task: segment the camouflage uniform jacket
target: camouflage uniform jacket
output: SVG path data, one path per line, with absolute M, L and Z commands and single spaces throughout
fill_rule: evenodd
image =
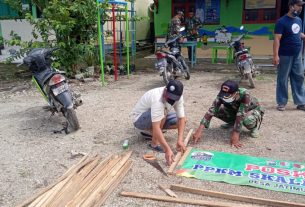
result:
M 197 38 L 198 34 L 198 29 L 197 27 L 201 25 L 201 24 L 200 20 L 196 17 L 195 16 L 191 18 L 187 18 L 185 22 L 186 26 L 187 36 L 193 38 Z
M 170 23 L 168 31 L 167 39 L 170 39 L 175 37 L 181 32 L 179 31 L 181 24 L 181 20 L 175 16 L 176 17 L 173 17 Z
M 201 122 L 205 127 L 205 128 L 209 128 L 210 122 L 213 116 L 216 116 L 222 106 L 225 113 L 226 119 L 229 120 L 235 120 L 234 129 L 232 130 L 239 132 L 241 131 L 242 127 L 242 123 L 241 123 L 247 113 L 248 112 L 254 109 L 259 111 L 262 115 L 264 113 L 264 109 L 256 98 L 250 95 L 248 91 L 244 88 L 239 88 L 239 99 L 236 100 L 231 103 L 227 103 L 222 100 L 219 96 L 217 96 L 212 105 L 207 112 Z

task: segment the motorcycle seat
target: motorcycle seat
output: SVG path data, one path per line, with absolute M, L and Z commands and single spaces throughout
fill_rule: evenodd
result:
M 34 76 L 37 81 L 40 85 L 41 86 L 43 87 L 51 77 L 55 74 L 57 73 L 51 69 L 48 69 L 38 72 L 35 73 Z

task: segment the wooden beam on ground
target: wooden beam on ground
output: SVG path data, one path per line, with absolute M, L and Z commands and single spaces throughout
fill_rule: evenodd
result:
M 186 158 L 189 154 L 192 149 L 192 147 L 187 147 L 187 148 L 183 155 L 178 163 L 176 167 L 178 168 L 181 167 Z
M 132 161 L 128 160 L 117 177 L 114 181 L 115 182 L 110 183 L 107 190 L 103 192 L 100 192 L 100 194 L 103 194 L 99 201 L 96 203 L 95 207 L 100 207 L 106 200 L 111 193 L 116 189 L 118 185 L 123 179 L 126 175 L 130 169 L 132 165 Z
M 305 207 L 305 204 L 296 203 L 280 201 L 259 198 L 247 196 L 242 196 L 238 195 L 230 194 L 214 191 L 204 190 L 192 188 L 181 185 L 170 185 L 170 189 L 184 192 L 202 195 L 232 200 L 250 203 L 266 205 L 274 206 L 279 207 Z
M 168 186 L 160 185 L 159 184 L 159 188 L 169 195 L 169 196 L 177 198 L 178 197 Z
M 96 181 L 98 182 L 98 184 L 97 188 L 93 190 L 87 198 L 81 203 L 78 204 L 81 206 L 95 206 L 99 203 L 99 199 L 101 199 L 105 193 L 106 189 L 109 188 L 116 179 L 120 178 L 120 175 L 124 172 L 128 172 L 129 169 L 131 165 L 131 162 L 129 167 L 126 163 L 128 160 L 132 152 L 130 152 L 123 156 L 122 158 L 117 164 L 110 169 L 106 176 L 104 176 L 100 181 Z
M 168 196 L 164 196 L 154 195 L 146 193 L 128 192 L 121 192 L 120 195 L 127 197 L 131 197 L 138 198 L 154 200 L 166 202 L 180 203 L 190 205 L 202 205 L 212 207 L 233 207 L 231 206 L 238 207 L 250 207 L 250 205 L 244 205 L 232 203 L 225 202 L 209 201 L 198 200 L 194 199 L 180 198 L 173 198 Z
M 180 152 L 178 152 L 175 157 L 174 160 L 174 161 L 169 168 L 167 173 L 171 175 L 172 175 L 174 170 L 176 166 L 180 160 L 182 156 L 182 153 Z M 187 136 L 184 141 L 184 144 L 186 147 L 190 139 L 193 132 L 193 129 L 191 129 L 187 135 Z

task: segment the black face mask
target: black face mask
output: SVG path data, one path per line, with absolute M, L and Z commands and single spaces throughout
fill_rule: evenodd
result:
M 292 16 L 296 17 L 300 15 L 301 13 L 301 11 L 298 11 L 293 8 L 291 9 L 293 9 Z
M 173 106 L 175 102 L 175 100 L 169 99 L 165 100 L 171 105 Z

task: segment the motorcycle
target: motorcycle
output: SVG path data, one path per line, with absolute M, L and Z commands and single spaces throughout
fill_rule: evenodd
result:
M 67 120 L 66 125 L 63 130 L 68 134 L 71 130 L 76 132 L 80 127 L 79 122 L 76 114 L 75 109 L 82 104 L 82 100 L 80 99 L 80 95 L 76 95 L 70 88 L 64 75 L 65 72 L 59 71 L 55 69 L 51 66 L 52 60 L 51 58 L 52 54 L 56 49 L 44 48 L 36 48 L 29 52 L 23 60 L 23 64 L 24 64 L 29 68 L 32 73 L 32 80 L 35 84 L 37 88 L 43 96 L 46 101 L 47 101 L 49 106 L 47 107 L 52 113 L 52 115 L 60 111 Z
M 163 76 L 164 83 L 166 84 L 168 83 L 170 79 L 175 79 L 183 76 L 186 80 L 190 80 L 190 75 L 189 68 L 186 63 L 184 58 L 181 53 L 181 48 L 179 40 L 184 36 L 181 33 L 175 37 L 168 40 L 163 46 L 159 47 L 155 53 L 157 60 L 155 64 L 155 68 L 159 71 L 160 76 Z M 181 32 L 185 30 L 183 26 L 179 31 Z M 169 51 L 166 51 L 162 48 L 168 48 L 169 46 Z
M 255 88 L 255 84 L 253 78 L 255 77 L 256 73 L 256 68 L 253 62 L 252 57 L 248 49 L 246 49 L 244 45 L 241 41 L 245 36 L 247 34 L 243 33 L 236 38 L 232 40 L 231 44 L 230 42 L 230 47 L 232 47 L 234 52 L 234 55 L 235 65 L 240 74 L 241 78 L 241 80 L 244 79 L 248 79 L 251 88 Z M 243 30 L 243 26 L 241 26 L 240 30 Z

